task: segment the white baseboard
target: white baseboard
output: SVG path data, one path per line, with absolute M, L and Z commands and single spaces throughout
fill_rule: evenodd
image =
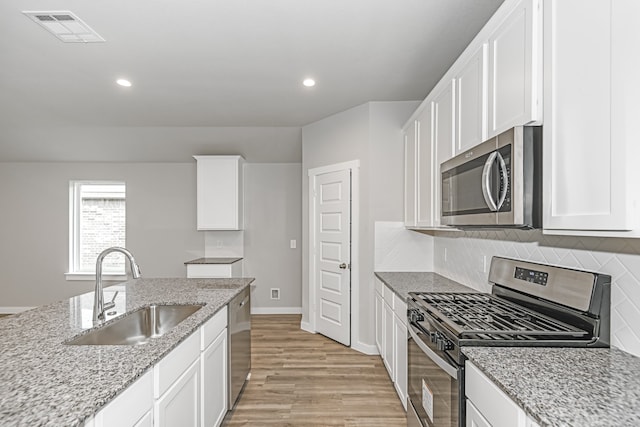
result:
M 311 325 L 309 322 L 305 322 L 301 321 L 301 326 L 300 324 L 301 329 L 307 332 L 316 334 L 316 331 L 312 329 Z
M 352 345 L 351 348 L 364 354 L 369 355 L 378 355 L 379 353 L 377 346 L 374 344 L 375 345 L 364 344 L 359 342 L 357 343 Z
M 0 307 L 0 314 L 14 314 L 29 310 L 34 308 L 36 307 L 17 307 L 13 306 L 15 307 Z
M 302 307 L 251 307 L 251 314 L 302 314 Z

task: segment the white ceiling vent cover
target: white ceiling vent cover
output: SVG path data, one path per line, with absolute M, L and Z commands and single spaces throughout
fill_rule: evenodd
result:
M 23 11 L 24 14 L 50 32 L 63 42 L 72 43 L 83 43 L 104 42 L 105 40 L 80 19 L 70 11 Z

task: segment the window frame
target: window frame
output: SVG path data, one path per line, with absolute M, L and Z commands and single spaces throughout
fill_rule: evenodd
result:
M 82 191 L 82 186 L 95 185 L 119 185 L 124 186 L 124 197 L 126 207 L 126 182 L 122 181 L 108 180 L 69 180 L 69 259 L 68 269 L 65 274 L 66 280 L 95 280 L 95 266 L 92 271 L 82 270 L 80 267 L 80 239 Z M 126 280 L 126 266 L 123 266 L 123 272 L 103 272 L 102 276 L 105 281 Z M 125 224 L 126 222 L 126 209 L 125 211 Z M 126 230 L 125 232 L 125 243 L 126 241 Z

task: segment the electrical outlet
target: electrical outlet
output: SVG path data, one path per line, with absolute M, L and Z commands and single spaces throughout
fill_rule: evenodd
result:
M 278 288 L 271 288 L 270 291 L 272 300 L 279 300 L 280 298 L 280 289 Z
M 296 249 L 297 245 L 297 241 L 295 239 L 291 239 L 293 240 L 290 240 L 290 248 L 292 249 Z
M 488 272 L 487 271 L 487 267 L 486 266 L 487 262 L 487 258 L 486 255 L 483 255 L 481 259 L 480 266 L 480 271 L 484 273 Z
M 222 248 L 223 246 L 223 241 L 221 240 L 217 240 L 217 248 Z
M 447 249 L 445 246 L 444 251 L 444 261 L 446 264 L 447 260 Z

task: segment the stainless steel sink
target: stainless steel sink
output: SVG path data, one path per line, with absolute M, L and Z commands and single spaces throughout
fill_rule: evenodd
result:
M 202 305 L 153 305 L 146 307 L 140 308 L 105 326 L 66 342 L 67 345 L 137 345 L 146 343 L 149 339 L 161 336 L 170 330 L 202 307 Z

